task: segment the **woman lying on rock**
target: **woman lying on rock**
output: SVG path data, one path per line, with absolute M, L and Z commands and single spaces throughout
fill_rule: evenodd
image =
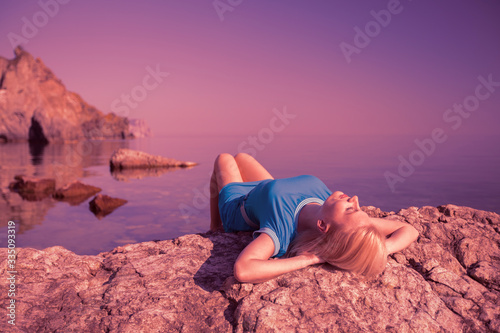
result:
M 241 282 L 257 283 L 265 281 L 286 273 L 311 265 L 326 262 L 337 267 L 367 276 L 373 276 L 383 271 L 387 261 L 387 255 L 402 250 L 416 240 L 418 233 L 411 225 L 399 221 L 371 218 L 360 209 L 357 196 L 350 197 L 339 191 L 332 192 L 316 177 L 307 175 L 275 180 L 267 170 L 250 155 L 241 153 L 234 157 L 229 154 L 221 154 L 216 159 L 211 180 L 211 230 L 223 230 L 227 232 L 242 231 L 253 231 L 254 239 L 239 255 L 234 266 L 234 277 Z M 286 257 L 280 260 L 267 260 L 272 257 Z

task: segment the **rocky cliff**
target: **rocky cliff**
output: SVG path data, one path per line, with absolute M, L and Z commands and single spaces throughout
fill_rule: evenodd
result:
M 391 256 L 384 272 L 376 278 L 367 280 L 324 264 L 306 268 L 260 284 L 239 284 L 232 276 L 232 266 L 238 254 L 252 239 L 249 233 L 232 234 L 210 233 L 184 236 L 173 240 L 155 241 L 124 246 L 96 256 L 79 256 L 61 247 L 52 247 L 42 251 L 27 248 L 19 250 L 16 262 L 17 274 L 15 304 L 16 326 L 2 323 L 5 331 L 48 332 L 174 332 L 233 332 L 320 332 L 500 332 L 500 215 L 453 205 L 437 207 L 411 207 L 396 213 L 385 213 L 372 207 L 363 208 L 372 216 L 405 221 L 416 227 L 420 234 L 419 239 L 407 249 Z M 1 249 L 1 286 L 4 291 L 8 289 L 7 270 L 7 249 Z M 1 296 L 0 317 L 7 321 L 7 305 L 10 300 L 5 291 Z
M 11 60 L 0 57 L 0 142 L 21 141 L 46 142 L 79 140 L 84 139 L 127 138 L 134 136 L 130 133 L 127 118 L 117 116 L 112 113 L 105 115 L 94 107 L 86 103 L 78 94 L 67 91 L 64 85 L 40 59 L 36 59 L 19 46 L 15 50 L 15 58 Z

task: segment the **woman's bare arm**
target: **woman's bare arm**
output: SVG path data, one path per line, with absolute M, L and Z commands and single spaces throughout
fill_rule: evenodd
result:
M 261 234 L 249 244 L 245 248 L 238 257 L 234 265 L 234 276 L 239 282 L 256 283 L 263 282 L 271 279 L 283 274 L 300 269 L 313 264 L 320 263 L 320 261 L 315 255 L 301 255 L 290 258 L 274 260 L 268 260 L 274 252 L 274 244 L 270 236 L 265 233 Z
M 387 253 L 389 254 L 401 251 L 407 247 L 417 239 L 419 235 L 418 231 L 411 225 L 400 221 L 386 219 L 374 218 L 370 218 L 373 224 L 383 235 L 388 236 L 386 241 L 386 245 Z

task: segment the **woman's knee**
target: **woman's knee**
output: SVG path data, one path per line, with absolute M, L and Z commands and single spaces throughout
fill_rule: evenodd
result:
M 223 187 L 229 183 L 234 182 L 242 182 L 243 180 L 241 175 L 237 164 L 234 158 L 231 154 L 226 153 L 222 153 L 217 156 L 214 163 L 214 169 L 212 174 L 211 183 L 211 191 L 215 196 L 215 192 L 219 192 Z
M 237 162 L 234 157 L 230 154 L 226 153 L 221 153 L 223 154 L 218 155 L 215 161 L 214 167 L 214 171 L 218 179 L 225 178 L 237 178 L 233 181 L 242 181 L 238 179 L 242 178 L 241 177 Z
M 242 161 L 255 160 L 252 156 L 246 153 L 240 153 L 242 152 L 238 153 L 234 156 L 234 158 L 238 163 L 238 161 Z
M 231 163 L 235 161 L 234 157 L 231 154 L 227 153 L 220 153 L 216 158 L 214 164 L 214 169 L 216 169 L 222 165 L 229 163 Z

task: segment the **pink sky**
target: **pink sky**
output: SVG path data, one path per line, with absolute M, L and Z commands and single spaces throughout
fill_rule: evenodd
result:
M 219 14 L 210 1 L 84 1 L 41 0 L 3 3 L 0 15 L 0 56 L 13 58 L 11 39 L 22 37 L 24 48 L 51 68 L 67 87 L 104 112 L 120 110 L 129 117 L 146 119 L 155 135 L 184 134 L 252 134 L 269 125 L 275 108 L 296 115 L 286 129 L 286 134 L 409 134 L 429 137 L 433 129 L 440 127 L 448 134 L 497 134 L 500 122 L 500 87 L 479 88 L 481 99 L 476 109 L 465 117 L 454 111 L 448 114 L 448 122 L 443 119 L 447 109 L 466 100 L 473 104 L 480 76 L 500 83 L 500 2 L 491 0 L 465 1 L 358 1 L 354 3 L 346 1 L 231 1 L 236 7 L 221 0 L 227 10 Z M 357 53 L 351 53 L 349 63 L 340 45 L 355 47 L 355 27 L 372 35 L 369 42 L 359 36 Z M 156 68 L 169 75 L 157 81 L 145 77 Z M 121 96 L 135 92 L 137 98 L 128 106 Z M 451 128 L 456 122 L 456 117 L 462 118 L 458 129 Z M 35 32 L 26 26 L 32 24 L 37 28 Z

